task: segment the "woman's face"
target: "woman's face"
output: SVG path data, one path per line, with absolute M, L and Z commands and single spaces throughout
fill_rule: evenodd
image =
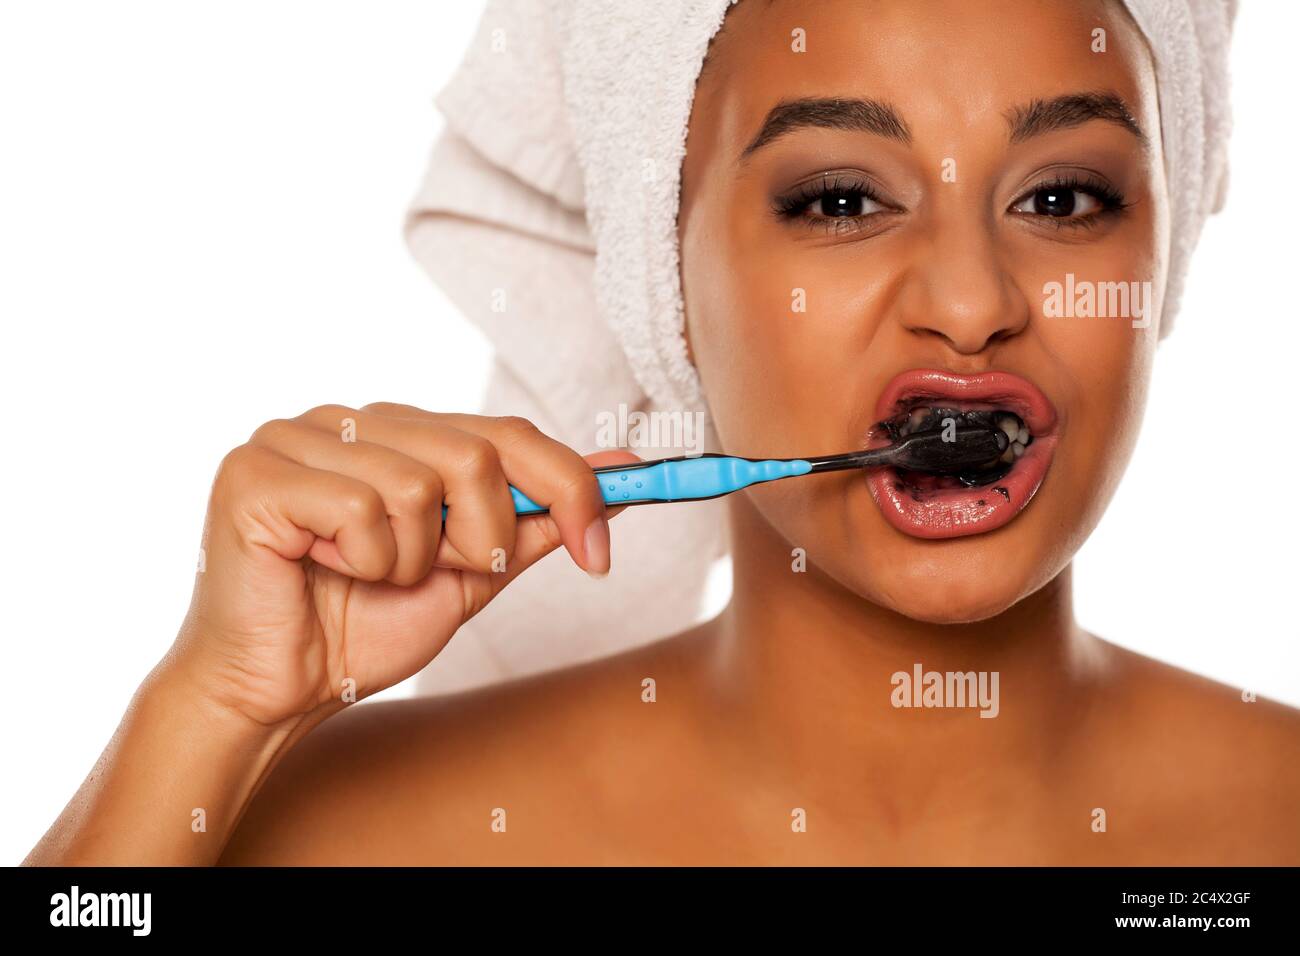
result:
M 1055 578 L 1096 524 L 1130 455 L 1144 400 L 1158 328 L 1167 242 L 1167 215 L 1154 76 L 1144 41 L 1118 4 L 1077 0 L 930 0 L 741 0 L 716 38 L 696 92 L 684 165 L 679 223 L 688 337 L 723 447 L 735 455 L 784 457 L 828 454 L 888 443 L 910 421 L 919 429 L 993 421 L 1022 440 L 1021 458 L 960 480 L 883 471 L 841 473 L 755 487 L 747 502 L 790 548 L 803 547 L 811 564 L 865 598 L 924 621 L 971 621 L 995 615 Z

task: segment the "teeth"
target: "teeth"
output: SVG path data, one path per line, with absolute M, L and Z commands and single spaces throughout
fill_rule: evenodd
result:
M 911 412 L 907 421 L 900 430 L 900 434 L 904 437 L 914 432 L 919 430 L 930 414 L 930 409 L 923 407 L 918 407 Z
M 1000 458 L 1001 462 L 1010 464 L 1023 455 L 1026 447 L 1030 440 L 1030 435 L 1027 429 L 1015 415 L 1002 414 L 995 417 L 995 425 L 1009 438 L 1008 446 Z

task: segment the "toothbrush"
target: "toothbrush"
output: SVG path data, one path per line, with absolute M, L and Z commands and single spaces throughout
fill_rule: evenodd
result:
M 967 468 L 994 463 L 1006 451 L 1008 438 L 1001 430 L 978 427 L 958 427 L 948 434 L 939 430 L 913 435 L 884 448 L 818 457 L 787 459 L 754 459 L 709 453 L 595 468 L 605 503 L 611 506 L 636 505 L 701 500 L 723 496 L 752 485 L 785 478 L 835 471 L 891 466 L 932 474 L 952 473 Z M 510 485 L 516 513 L 521 516 L 547 513 L 548 507 L 535 503 L 518 489 Z

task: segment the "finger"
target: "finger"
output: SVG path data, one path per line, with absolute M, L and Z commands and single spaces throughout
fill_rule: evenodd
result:
M 345 441 L 336 433 L 318 428 L 299 420 L 270 421 L 260 427 L 250 439 L 250 444 L 268 448 L 307 467 L 335 472 L 364 482 L 378 491 L 383 501 L 397 547 L 397 557 L 386 580 L 407 587 L 423 580 L 433 567 L 441 538 L 443 486 L 440 476 L 430 467 L 386 446 L 364 441 Z
M 609 530 L 599 483 L 589 463 L 573 449 L 546 435 L 525 419 L 511 416 L 492 417 L 451 413 L 442 414 L 430 413 L 408 406 L 382 404 L 365 408 L 383 416 L 409 422 L 434 421 L 485 437 L 496 449 L 508 482 L 538 504 L 546 506 L 559 532 L 561 542 L 579 567 L 596 576 L 607 573 L 610 566 Z
M 352 422 L 352 437 L 391 448 L 433 469 L 441 479 L 447 512 L 434 564 L 474 571 L 490 571 L 510 562 L 513 556 L 516 536 L 514 502 L 497 452 L 489 440 L 441 422 L 437 416 L 418 420 L 397 419 L 337 406 L 322 406 L 300 416 L 300 420 L 332 431 L 342 416 Z
M 465 430 L 479 434 L 491 441 L 499 454 L 504 472 L 509 482 L 533 500 L 547 508 L 563 545 L 575 562 L 591 575 L 602 576 L 610 570 L 610 540 L 606 509 L 599 482 L 590 465 L 576 451 L 546 435 L 525 419 L 516 417 L 495 418 L 453 415 L 448 417 L 450 423 Z
M 515 557 L 506 573 L 488 575 L 489 598 L 495 596 L 520 574 L 561 545 L 562 541 L 559 529 L 548 514 L 520 518 Z M 585 456 L 584 460 L 590 468 L 616 464 L 633 464 L 641 460 L 631 452 L 610 450 Z M 607 507 L 605 514 L 607 520 L 611 520 L 626 509 L 626 505 Z
M 263 447 L 244 444 L 226 456 L 214 484 L 213 497 L 219 513 L 228 515 L 241 541 L 255 547 L 265 547 L 286 560 L 298 560 L 306 556 L 339 573 L 366 581 L 382 581 L 390 572 L 396 558 L 397 547 L 381 495 L 365 482 L 334 472 L 310 468 Z

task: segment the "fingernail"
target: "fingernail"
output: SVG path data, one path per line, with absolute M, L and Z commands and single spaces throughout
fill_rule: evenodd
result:
M 610 540 L 608 523 L 603 513 L 591 523 L 585 533 L 584 542 L 587 573 L 594 578 L 603 578 L 608 574 L 610 567 Z

